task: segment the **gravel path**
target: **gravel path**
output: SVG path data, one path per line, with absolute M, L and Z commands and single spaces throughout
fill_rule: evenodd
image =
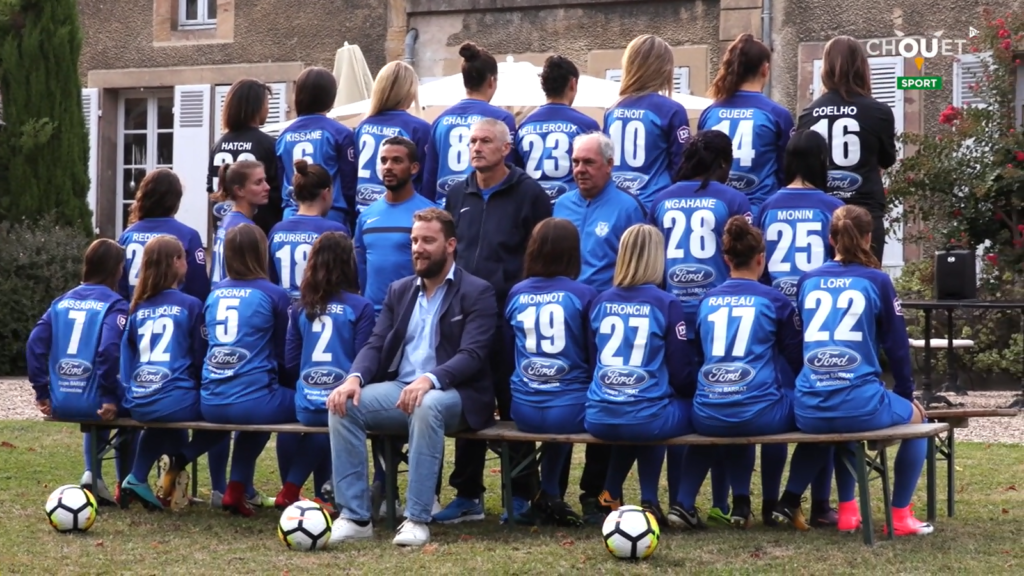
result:
M 957 430 L 957 441 L 993 443 L 1024 443 L 1024 414 L 1011 418 L 981 418 L 972 420 L 968 429 Z M 13 379 L 0 379 L 0 420 L 38 420 L 42 417 L 34 405 L 34 394 L 27 380 Z M 1007 406 L 1013 399 L 1015 392 L 972 392 L 967 396 L 950 395 L 948 399 L 972 408 L 999 408 Z

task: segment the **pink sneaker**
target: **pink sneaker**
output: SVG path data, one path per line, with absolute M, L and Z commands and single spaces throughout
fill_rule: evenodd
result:
M 858 530 L 861 526 L 862 520 L 857 500 L 853 500 L 848 502 L 839 502 L 838 511 L 838 518 L 837 529 L 841 532 L 852 532 Z

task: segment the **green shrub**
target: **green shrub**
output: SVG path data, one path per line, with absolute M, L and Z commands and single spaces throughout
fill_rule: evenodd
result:
M 55 298 L 78 284 L 80 280 L 82 256 L 90 240 L 79 228 L 60 224 L 56 216 L 49 214 L 36 221 L 0 222 L 0 320 L 0 375 L 25 374 L 25 343 L 33 327 Z

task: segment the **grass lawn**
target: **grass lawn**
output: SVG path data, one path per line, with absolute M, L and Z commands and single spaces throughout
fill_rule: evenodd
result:
M 59 535 L 46 524 L 42 508 L 48 493 L 61 484 L 76 482 L 82 471 L 81 438 L 76 427 L 24 421 L 1 421 L 0 434 L 0 574 L 156 574 L 179 573 L 226 574 L 305 574 L 309 573 L 442 574 L 665 573 L 906 574 L 1024 574 L 1024 446 L 959 444 L 957 518 L 946 518 L 943 498 L 935 535 L 880 543 L 869 550 L 859 536 L 849 537 L 826 531 L 806 533 L 757 526 L 745 532 L 718 527 L 703 533 L 663 533 L 661 544 L 651 560 L 636 565 L 615 560 L 602 547 L 599 529 L 535 529 L 499 526 L 498 469 L 486 470 L 488 519 L 483 522 L 432 528 L 433 543 L 422 549 L 399 549 L 390 543 L 391 536 L 381 528 L 375 541 L 339 547 L 316 553 L 289 552 L 276 537 L 276 512 L 262 510 L 255 519 L 242 519 L 198 505 L 182 513 L 149 513 L 136 506 L 126 512 L 104 507 L 91 531 L 82 535 Z M 259 462 L 256 486 L 272 496 L 279 487 L 272 443 Z M 924 479 L 915 500 L 921 518 L 925 517 Z M 200 467 L 200 496 L 209 491 L 208 477 Z M 582 467 L 582 450 L 577 450 L 574 484 Z M 940 464 L 939 495 L 945 494 L 944 464 Z M 106 478 L 114 478 L 112 462 L 105 463 Z M 880 538 L 882 507 L 875 506 Z M 872 487 L 877 503 L 882 497 L 877 483 Z M 450 470 L 453 451 L 448 448 L 446 470 Z M 631 478 L 626 491 L 635 491 L 635 480 Z M 708 508 L 706 490 L 699 505 Z M 755 509 L 759 511 L 759 495 L 754 494 Z M 447 487 L 442 499 L 452 497 Z M 575 492 L 566 499 L 576 503 Z

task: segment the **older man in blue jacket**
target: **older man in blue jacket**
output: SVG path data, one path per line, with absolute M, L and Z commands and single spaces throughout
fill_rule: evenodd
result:
M 332 528 L 331 543 L 373 537 L 367 471 L 366 430 L 409 434 L 409 481 L 407 491 L 406 520 L 399 528 L 393 543 L 403 546 L 421 546 L 429 542 L 431 514 L 436 480 L 440 470 L 446 434 L 466 428 L 481 429 L 493 425 L 494 395 L 488 361 L 497 315 L 494 291 L 490 284 L 462 270 L 454 261 L 456 245 L 454 220 L 448 213 L 432 207 L 415 213 L 411 237 L 415 275 L 391 283 L 371 338 L 357 356 L 347 379 L 328 399 L 335 496 L 342 514 Z

